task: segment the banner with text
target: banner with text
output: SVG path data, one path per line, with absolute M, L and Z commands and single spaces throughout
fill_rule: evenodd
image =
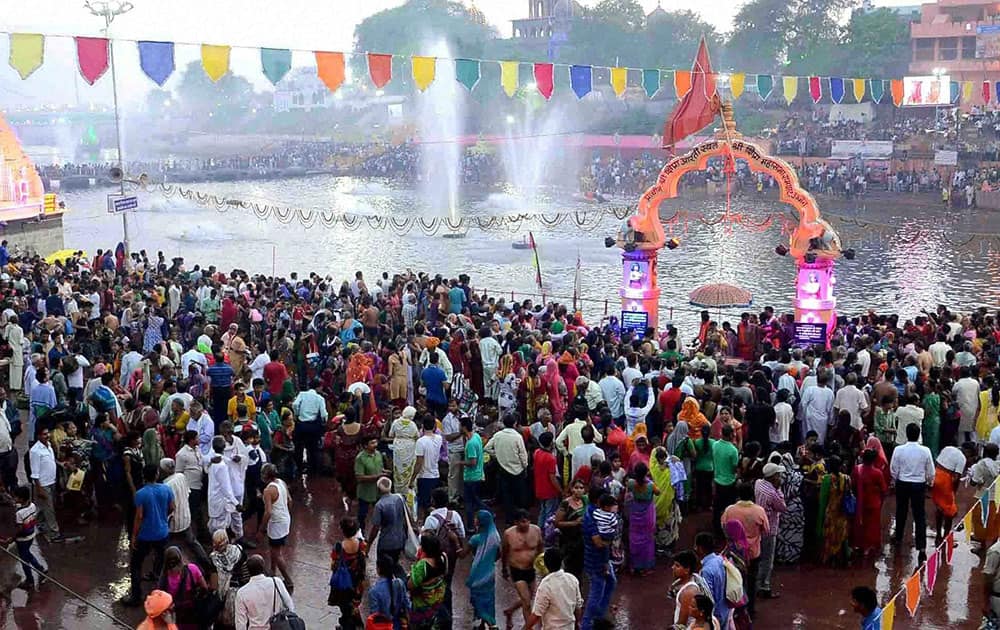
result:
M 893 141 L 868 141 L 836 140 L 832 142 L 831 151 L 831 157 L 839 159 L 861 158 L 864 159 L 891 159 L 893 152 Z

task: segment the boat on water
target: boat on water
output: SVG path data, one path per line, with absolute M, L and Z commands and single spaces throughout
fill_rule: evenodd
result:
M 525 236 L 522 236 L 522 239 L 519 241 L 514 241 L 511 245 L 513 249 L 520 250 L 524 250 L 531 249 L 531 244 Z

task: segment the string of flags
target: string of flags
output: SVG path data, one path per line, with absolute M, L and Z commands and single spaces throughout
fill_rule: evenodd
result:
M 556 70 L 567 72 L 571 89 L 579 100 L 595 90 L 595 70 L 608 70 L 608 83 L 617 97 L 622 98 L 630 86 L 640 88 L 649 99 L 671 86 L 676 97 L 681 99 L 692 87 L 692 70 L 677 69 L 616 67 L 459 58 L 455 59 L 418 55 L 410 56 L 368 52 L 305 51 L 314 54 L 317 74 L 330 91 L 338 90 L 345 80 L 347 56 L 364 56 L 370 83 L 379 90 L 393 81 L 393 59 L 409 59 L 411 77 L 418 90 L 425 91 L 437 78 L 438 64 L 453 63 L 455 79 L 471 93 L 481 81 L 483 64 L 499 65 L 501 89 L 511 98 L 523 87 L 521 76 L 522 66 L 530 66 L 533 86 L 546 101 L 554 95 L 556 84 Z M 904 83 L 902 79 L 772 75 L 737 72 L 715 74 L 727 77 L 732 99 L 739 99 L 751 85 L 763 102 L 771 98 L 779 79 L 785 104 L 790 104 L 798 98 L 800 82 L 805 81 L 810 99 L 815 103 L 872 102 L 878 104 L 888 95 L 896 107 L 902 106 L 904 99 Z M 140 66 L 144 74 L 158 86 L 162 86 L 176 69 L 174 58 L 175 42 L 115 39 L 114 42 L 134 42 L 138 49 Z M 88 84 L 95 84 L 110 67 L 112 40 L 106 38 L 74 36 L 79 73 Z M 30 76 L 44 63 L 45 35 L 30 33 L 8 33 L 10 43 L 9 64 L 24 80 Z M 982 81 L 978 91 L 974 81 L 950 81 L 949 102 L 1000 102 L 1000 82 Z M 201 65 L 208 77 L 215 83 L 230 72 L 230 45 L 200 44 Z M 260 48 L 261 72 L 273 84 L 278 84 L 291 68 L 293 49 Z

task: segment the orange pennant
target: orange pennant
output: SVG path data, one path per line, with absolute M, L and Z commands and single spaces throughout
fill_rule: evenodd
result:
M 328 88 L 331 92 L 335 92 L 345 80 L 345 62 L 343 53 L 337 52 L 326 52 L 316 51 L 315 56 L 317 67 L 317 75 Z
M 905 586 L 906 608 L 912 618 L 915 614 L 920 601 L 921 591 L 920 576 L 920 572 L 918 571 L 907 580 Z
M 904 87 L 902 79 L 895 79 L 891 81 L 891 93 L 894 105 L 898 107 L 900 106 L 903 100 L 904 92 Z
M 681 70 L 676 70 L 674 73 L 674 82 L 676 97 L 681 98 L 687 94 L 691 87 L 692 80 L 691 71 Z

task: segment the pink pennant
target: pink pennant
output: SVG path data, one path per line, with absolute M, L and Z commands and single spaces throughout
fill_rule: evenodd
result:
M 91 86 L 105 73 L 109 66 L 109 40 L 105 38 L 81 37 L 76 37 L 75 41 L 77 46 L 78 64 L 81 75 Z
M 551 98 L 554 89 L 553 64 L 549 63 L 534 63 L 534 76 L 538 91 L 547 100 Z
M 954 530 L 947 535 L 945 542 L 945 560 L 948 565 L 952 564 L 953 555 L 955 546 Z
M 925 577 L 927 590 L 929 594 L 933 594 L 934 586 L 936 582 L 940 557 L 939 549 L 935 549 L 928 557 L 926 561 Z

